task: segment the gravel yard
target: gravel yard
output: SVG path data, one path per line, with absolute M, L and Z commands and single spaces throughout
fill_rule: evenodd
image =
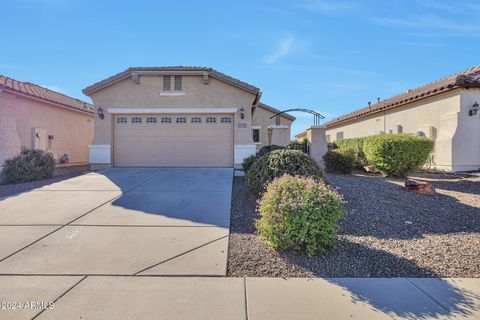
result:
M 228 263 L 228 275 L 233 277 L 254 276 L 289 277 L 480 277 L 480 177 L 465 178 L 434 174 L 420 176 L 420 178 L 433 184 L 437 191 L 435 196 L 421 196 L 403 189 L 403 180 L 386 179 L 378 176 L 357 174 L 355 175 L 329 175 L 328 179 L 346 199 L 346 215 L 340 222 L 337 242 L 335 250 L 312 258 L 292 253 L 279 253 L 271 251 L 255 232 L 254 221 L 258 217 L 255 211 L 255 200 L 247 191 L 243 177 L 235 177 L 233 189 L 231 228 Z

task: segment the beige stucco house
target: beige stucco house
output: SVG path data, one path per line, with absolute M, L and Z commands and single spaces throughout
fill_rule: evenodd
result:
M 254 109 L 252 119 L 252 130 L 253 142 L 257 145 L 257 150 L 266 145 L 277 145 L 286 146 L 290 143 L 291 125 L 296 118 L 286 113 L 279 114 L 280 110 L 274 108 L 263 103 L 259 103 L 257 108 Z
M 18 154 L 23 146 L 29 148 L 41 149 L 52 153 L 60 166 L 73 166 L 88 165 L 88 147 L 93 138 L 93 127 L 94 121 L 93 106 L 85 102 L 28 82 L 22 82 L 0 75 L 0 168 L 5 160 Z M 68 163 L 59 163 L 64 154 L 68 155 Z
M 435 144 L 435 149 L 428 164 L 429 168 L 448 171 L 467 171 L 480 169 L 480 112 L 477 107 L 480 102 L 480 65 L 454 75 L 446 77 L 418 88 L 408 90 L 402 94 L 373 104 L 361 109 L 334 119 L 326 124 L 326 142 L 332 142 L 338 139 L 360 137 L 383 133 L 407 133 L 424 135 L 434 140 Z
M 260 90 L 256 87 L 207 67 L 132 67 L 86 88 L 82 91 L 92 99 L 95 109 L 95 134 L 90 149 L 90 158 L 93 168 L 109 166 L 221 167 L 239 166 L 245 157 L 256 153 L 258 143 L 288 143 L 284 136 L 289 133 L 291 121 L 295 118 L 287 115 L 280 117 L 280 125 L 267 117 L 276 113 L 276 109 L 260 104 Z M 254 133 L 258 134 L 253 128 L 260 128 L 258 142 L 254 142 Z

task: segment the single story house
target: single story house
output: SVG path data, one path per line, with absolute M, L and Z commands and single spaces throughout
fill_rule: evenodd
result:
M 240 166 L 244 158 L 256 153 L 258 145 L 272 143 L 289 144 L 290 125 L 294 118 L 285 114 L 275 119 L 270 119 L 278 110 L 260 103 L 261 91 L 254 86 L 207 67 L 133 67 L 85 88 L 83 92 L 92 99 L 95 110 L 95 134 L 90 150 L 90 161 L 94 169 L 111 166 L 215 167 L 227 167 Z
M 295 136 L 295 142 L 300 143 L 302 143 L 307 137 L 307 133 L 308 132 L 304 131 L 296 135 Z
M 89 164 L 88 155 L 88 147 L 93 138 L 94 112 L 93 106 L 87 103 L 40 86 L 32 83 L 19 81 L 0 75 L 0 168 L 5 160 L 18 154 L 22 147 L 40 149 L 52 152 L 59 166 L 80 166 Z M 63 156 L 68 154 L 68 163 L 60 163 L 67 158 Z
M 328 143 L 339 139 L 361 137 L 384 133 L 406 133 L 424 135 L 434 140 L 435 144 L 435 149 L 427 166 L 433 169 L 449 171 L 468 171 L 480 169 L 480 114 L 479 110 L 480 96 L 480 65 L 414 89 L 409 89 L 404 93 L 376 103 L 353 112 L 336 118 L 326 123 L 326 139 Z
M 286 146 L 290 143 L 291 125 L 296 118 L 286 113 L 282 113 L 276 116 L 275 115 L 281 112 L 281 111 L 274 108 L 263 103 L 259 103 L 257 107 L 253 110 L 252 123 L 252 129 L 253 143 L 257 145 L 257 150 L 266 145 L 277 145 Z

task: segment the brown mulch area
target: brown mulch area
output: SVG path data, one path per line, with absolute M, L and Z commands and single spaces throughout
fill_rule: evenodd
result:
M 386 179 L 378 176 L 362 174 L 353 175 L 328 175 L 328 180 L 345 198 L 346 215 L 339 223 L 338 239 L 334 250 L 311 258 L 295 253 L 281 253 L 270 250 L 264 241 L 257 236 L 253 221 L 259 217 L 255 211 L 255 200 L 247 191 L 243 177 L 235 177 L 233 191 L 231 222 L 231 231 L 228 261 L 228 275 L 234 277 L 252 276 L 285 277 L 480 277 L 480 177 L 462 177 L 442 176 L 433 174 L 416 176 L 433 184 L 438 192 L 433 196 L 423 196 L 405 190 L 402 180 Z

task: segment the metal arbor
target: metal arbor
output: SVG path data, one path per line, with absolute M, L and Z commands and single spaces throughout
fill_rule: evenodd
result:
M 315 126 L 316 126 L 320 125 L 320 121 L 325 118 L 324 116 L 317 112 L 312 110 L 299 108 L 294 108 L 296 109 L 290 109 L 282 111 L 270 117 L 270 119 L 271 119 L 284 113 L 295 111 L 301 112 L 305 112 L 313 115 L 314 125 Z

